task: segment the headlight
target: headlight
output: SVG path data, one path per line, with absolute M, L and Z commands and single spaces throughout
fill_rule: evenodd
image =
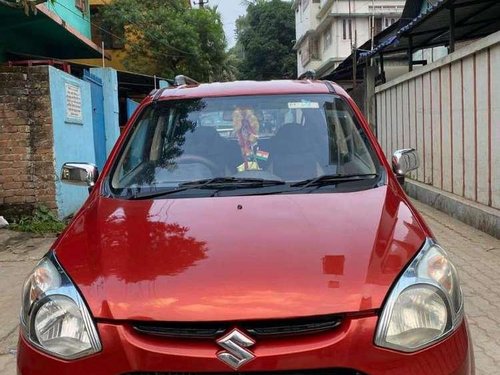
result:
M 428 346 L 444 338 L 460 324 L 463 318 L 463 298 L 456 270 L 441 247 L 428 239 L 420 252 L 407 268 L 392 290 L 383 309 L 377 329 L 375 340 L 376 345 L 406 352 L 413 352 Z
M 27 340 L 37 348 L 47 353 L 67 360 L 80 358 L 100 351 L 101 347 L 97 331 L 87 308 L 79 293 L 67 275 L 57 261 L 52 251 L 37 265 L 24 284 L 22 300 L 21 321 L 22 332 Z

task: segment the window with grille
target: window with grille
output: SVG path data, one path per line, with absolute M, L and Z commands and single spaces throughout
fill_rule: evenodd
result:
M 346 40 L 352 40 L 352 19 L 343 19 L 343 39 Z
M 323 36 L 323 50 L 326 50 L 332 43 L 332 34 L 331 27 L 329 27 L 325 32 Z
M 374 19 L 374 23 L 372 26 L 372 20 L 371 16 L 369 20 L 370 22 L 370 26 L 373 31 L 374 35 L 376 35 L 380 33 L 383 29 L 383 19 L 381 18 L 376 18 Z
M 397 18 L 384 18 L 384 29 L 390 26 L 398 20 Z
M 125 33 L 123 28 L 118 29 L 114 27 L 107 22 L 105 22 L 99 12 L 99 6 L 91 6 L 90 11 L 92 22 L 92 38 L 93 42 L 99 46 L 104 42 L 105 49 L 120 49 L 124 48 L 125 42 Z
M 320 58 L 319 45 L 319 38 L 315 37 L 317 38 L 312 37 L 310 43 L 310 50 L 311 58 L 314 59 L 318 59 Z
M 88 7 L 88 0 L 75 0 L 75 7 L 78 9 L 82 12 L 86 12 Z

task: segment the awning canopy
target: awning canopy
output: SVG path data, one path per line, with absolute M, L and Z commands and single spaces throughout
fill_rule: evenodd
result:
M 102 56 L 101 49 L 90 40 L 68 25 L 58 16 L 43 4 L 38 6 L 37 15 L 31 14 L 27 17 L 22 10 L 0 5 L 0 46 L 8 55 L 28 57 L 64 59 L 95 58 Z
M 435 6 L 424 12 L 403 27 L 395 34 L 385 39 L 371 51 L 360 55 L 365 58 L 376 54 L 406 51 L 416 51 L 421 49 L 452 44 L 456 41 L 477 39 L 488 35 L 500 30 L 500 1 L 496 0 L 439 0 Z
M 362 79 L 365 66 L 368 58 L 383 55 L 385 60 L 389 56 L 397 60 L 410 61 L 410 51 L 414 52 L 422 49 L 439 46 L 450 46 L 453 51 L 455 42 L 478 39 L 500 30 L 500 0 L 439 0 L 433 7 L 413 18 L 408 18 L 408 15 L 414 12 L 418 12 L 422 5 L 419 1 L 407 2 L 403 16 L 399 21 L 375 36 L 374 46 L 371 50 L 371 41 L 367 41 L 356 51 L 357 67 L 357 78 Z M 324 78 L 338 81 L 352 79 L 353 75 L 353 54 L 350 55 L 330 74 Z

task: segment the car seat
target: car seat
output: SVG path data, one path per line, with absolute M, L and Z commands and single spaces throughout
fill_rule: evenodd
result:
M 272 173 L 284 179 L 293 181 L 311 178 L 318 175 L 319 166 L 313 143 L 308 135 L 305 127 L 297 123 L 288 123 L 281 127 L 273 138 L 270 147 L 270 166 Z
M 320 166 L 324 170 L 330 170 L 332 166 L 336 167 L 338 163 L 337 146 L 334 130 L 334 125 L 327 126 L 325 116 L 323 111 L 321 111 L 310 109 L 305 109 L 303 113 L 307 130 L 307 136 L 312 143 L 312 147 L 316 156 L 316 158 Z
M 185 134 L 185 141 L 182 147 L 183 152 L 182 156 L 190 155 L 207 159 L 216 166 L 216 170 L 211 171 L 217 175 L 222 175 L 226 174 L 226 168 L 230 168 L 234 169 L 239 155 L 239 148 L 220 136 L 216 129 L 208 126 L 197 126 L 193 132 L 189 132 Z

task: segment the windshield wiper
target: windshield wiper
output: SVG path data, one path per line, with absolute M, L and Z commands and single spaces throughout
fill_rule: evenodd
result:
M 178 187 L 170 189 L 164 189 L 157 191 L 141 193 L 140 191 L 133 194 L 128 199 L 147 199 L 164 196 L 181 192 L 192 189 L 197 189 L 210 188 L 219 189 L 227 187 L 244 187 L 244 188 L 272 186 L 285 184 L 285 181 L 275 180 L 270 180 L 254 178 L 219 177 L 214 178 L 191 181 L 180 184 Z
M 294 183 L 289 186 L 293 187 L 301 187 L 306 188 L 310 186 L 323 186 L 327 185 L 340 183 L 345 182 L 357 181 L 369 179 L 375 179 L 379 175 L 375 173 L 370 174 L 352 174 L 348 175 L 340 174 L 332 174 L 322 175 L 318 177 L 314 178 L 308 179 Z
M 284 185 L 286 182 L 279 180 L 274 180 L 255 178 L 222 177 L 215 177 L 217 178 L 199 180 L 187 182 L 180 184 L 179 187 L 195 187 L 199 188 L 208 187 L 224 187 L 228 186 L 233 187 L 233 186 L 256 187 L 269 186 L 280 185 Z

